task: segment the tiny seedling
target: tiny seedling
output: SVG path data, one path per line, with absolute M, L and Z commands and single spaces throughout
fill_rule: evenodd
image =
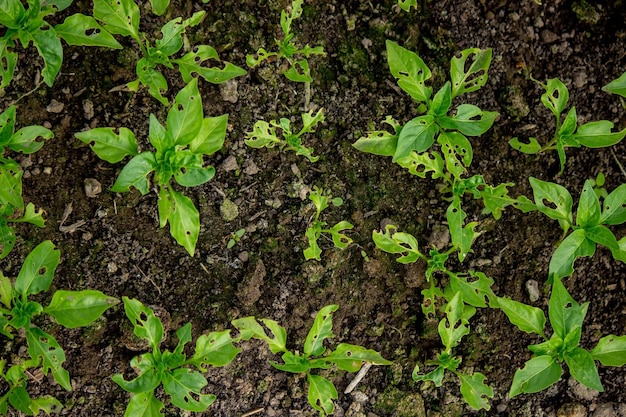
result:
M 241 228 L 243 229 L 239 229 L 233 233 L 232 233 L 230 238 L 228 241 L 227 245 L 227 249 L 230 249 L 234 247 L 241 239 L 245 233 L 246 232 L 245 228 Z
M 272 120 L 269 123 L 261 120 L 256 122 L 252 132 L 247 133 L 248 138 L 244 143 L 253 148 L 272 148 L 276 146 L 281 150 L 287 150 L 296 152 L 296 154 L 304 156 L 311 162 L 315 162 L 320 158 L 313 155 L 313 148 L 302 146 L 302 136 L 307 133 L 313 133 L 318 123 L 324 122 L 323 108 L 314 115 L 312 110 L 301 115 L 303 127 L 298 133 L 293 133 L 290 120 L 286 118 L 281 118 L 279 122 Z M 276 130 L 281 129 L 283 140 L 279 137 Z
M 589 122 L 579 126 L 575 107 L 571 107 L 564 119 L 562 116 L 566 108 L 569 97 L 569 92 L 565 84 L 556 78 L 548 80 L 545 84 L 537 81 L 545 91 L 541 98 L 542 104 L 553 113 L 556 119 L 556 127 L 554 136 L 543 147 L 537 139 L 530 137 L 528 143 L 521 142 L 518 138 L 514 138 L 509 141 L 510 146 L 519 151 L 528 154 L 535 154 L 556 149 L 559 157 L 561 174 L 564 170 L 566 161 L 565 149 L 569 147 L 581 147 L 596 148 L 607 147 L 617 144 L 626 136 L 626 130 L 612 132 L 614 125 L 611 121 L 604 120 Z
M 333 383 L 320 375 L 311 372 L 315 369 L 328 369 L 334 365 L 341 370 L 351 372 L 357 372 L 365 362 L 375 365 L 388 365 L 392 363 L 386 360 L 377 352 L 360 346 L 343 343 L 338 344 L 334 350 L 325 355 L 327 348 L 323 345 L 326 339 L 334 337 L 332 333 L 332 313 L 338 309 L 338 305 L 330 305 L 321 309 L 318 313 L 304 343 L 302 353 L 289 351 L 286 346 L 287 331 L 274 320 L 266 319 L 259 320 L 271 331 L 272 337 L 267 335 L 262 325 L 253 316 L 234 320 L 233 324 L 240 332 L 240 340 L 258 339 L 266 342 L 272 354 L 281 354 L 282 363 L 270 362 L 273 367 L 279 370 L 296 374 L 305 373 L 309 384 L 308 393 L 308 400 L 311 406 L 320 413 L 322 417 L 333 413 L 334 409 L 333 399 L 338 399 L 338 393 Z
M 558 184 L 547 182 L 531 177 L 530 182 L 533 189 L 535 203 L 538 211 L 553 219 L 558 221 L 566 237 L 562 240 L 552 256 L 549 267 L 549 283 L 555 278 L 567 277 L 573 273 L 575 260 L 579 257 L 593 256 L 598 244 L 608 248 L 615 259 L 626 262 L 626 236 L 618 241 L 614 234 L 607 226 L 623 224 L 626 220 L 626 184 L 622 184 L 605 197 L 601 205 L 600 197 L 594 188 L 594 183 L 591 179 L 586 181 L 580 196 L 575 223 L 573 212 L 573 200 L 568 190 Z M 574 230 L 567 234 L 570 229 Z
M 6 257 L 14 247 L 16 239 L 14 229 L 8 223 L 26 222 L 44 228 L 44 221 L 41 210 L 36 211 L 34 204 L 28 203 L 25 207 L 22 195 L 22 178 L 23 172 L 17 162 L 4 156 L 6 149 L 27 154 L 31 154 L 39 150 L 43 145 L 43 141 L 37 141 L 38 138 L 48 139 L 54 136 L 52 131 L 41 126 L 28 126 L 15 131 L 16 115 L 16 106 L 11 106 L 0 114 L 0 259 Z
M 63 327 L 72 328 L 87 326 L 99 317 L 109 308 L 119 301 L 96 290 L 71 291 L 59 290 L 55 291 L 49 305 L 45 307 L 29 298 L 50 288 L 60 257 L 60 253 L 49 240 L 37 245 L 26 258 L 14 284 L 0 272 L 0 334 L 12 339 L 18 330 L 25 332 L 28 350 L 29 359 L 11 366 L 5 373 L 6 360 L 0 360 L 0 378 L 5 380 L 9 388 L 0 399 L 0 414 L 6 415 L 9 405 L 17 410 L 28 415 L 38 415 L 40 409 L 48 413 L 52 410 L 61 407 L 61 403 L 49 395 L 35 399 L 31 398 L 26 388 L 29 368 L 42 368 L 44 376 L 51 373 L 55 381 L 68 391 L 72 389 L 68 371 L 62 367 L 66 359 L 64 351 L 52 335 L 45 332 L 32 321 L 36 316 L 44 313 L 52 317 Z
M 1 4 L 0 19 L 0 26 L 4 26 L 3 34 L 0 38 L 0 88 L 8 86 L 12 79 L 18 60 L 18 54 L 14 49 L 18 39 L 24 49 L 28 48 L 31 43 L 35 46 L 44 62 L 42 73 L 43 80 L 48 86 L 52 85 L 61 68 L 63 57 L 63 50 L 60 38 L 64 39 L 69 45 L 88 46 L 101 46 L 116 49 L 122 49 L 121 45 L 91 17 L 79 13 L 67 17 L 63 23 L 52 27 L 45 19 L 49 16 L 63 10 L 72 4 L 72 0 L 27 0 L 28 8 L 25 8 L 21 0 L 3 0 Z
M 398 6 L 403 10 L 410 13 L 411 7 L 417 9 L 417 0 L 398 0 Z
M 510 398 L 523 393 L 534 393 L 544 390 L 558 381 L 563 373 L 563 363 L 566 364 L 572 377 L 585 386 L 598 391 L 603 391 L 595 361 L 597 360 L 604 365 L 620 367 L 626 364 L 626 336 L 618 336 L 611 335 L 601 338 L 595 348 L 589 352 L 579 346 L 584 321 L 589 303 L 579 304 L 572 298 L 559 278 L 555 278 L 552 287 L 552 292 L 549 303 L 549 317 L 553 332 L 549 340 L 544 331 L 546 320 L 543 310 L 506 298 L 498 298 L 499 306 L 513 324 L 523 331 L 541 336 L 545 342 L 528 346 L 535 356 L 526 362 L 524 367 L 516 371 L 509 393 Z
M 123 297 L 125 311 L 134 328 L 134 333 L 138 338 L 146 340 L 151 351 L 131 359 L 131 365 L 138 375 L 128 382 L 120 373 L 111 377 L 120 387 L 131 394 L 124 416 L 164 417 L 161 411 L 164 405 L 155 395 L 155 390 L 162 385 L 165 392 L 170 396 L 172 404 L 182 410 L 197 412 L 203 412 L 216 400 L 215 395 L 202 393 L 202 389 L 208 384 L 201 372 L 207 372 L 206 366 L 225 366 L 233 360 L 240 350 L 234 347 L 229 330 L 202 335 L 197 340 L 193 356 L 188 358 L 184 351 L 185 345 L 192 340 L 192 325 L 188 323 L 176 331 L 178 343 L 174 351 L 162 350 L 160 346 L 165 339 L 163 324 L 150 308 L 143 305 L 140 301 Z
M 187 28 L 198 25 L 204 17 L 205 11 L 195 12 L 189 19 L 175 18 L 166 23 L 161 29 L 162 37 L 156 40 L 153 45 L 144 33 L 139 32 L 140 11 L 138 5 L 132 0 L 95 0 L 93 14 L 110 33 L 125 36 L 129 36 L 137 42 L 143 55 L 136 64 L 136 72 L 138 79 L 128 83 L 125 87 L 130 91 L 137 91 L 140 85 L 147 86 L 150 95 L 167 106 L 169 100 L 162 95 L 168 90 L 167 81 L 163 74 L 156 69 L 160 65 L 173 69 L 176 64 L 185 84 L 189 83 L 195 74 L 212 83 L 219 84 L 246 73 L 243 69 L 225 61 L 223 69 L 205 66 L 209 60 L 219 60 L 218 54 L 213 47 L 206 45 L 196 46 L 180 58 L 172 58 L 183 48 L 186 39 L 184 35 Z M 158 2 L 157 11 L 163 10 L 168 6 L 162 1 L 153 0 L 153 8 Z
M 309 193 L 309 198 L 314 204 L 316 209 L 316 213 L 311 224 L 307 229 L 305 235 L 308 240 L 309 246 L 304 250 L 305 260 L 315 259 L 320 261 L 322 251 L 317 242 L 320 237 L 324 234 L 329 234 L 335 247 L 340 249 L 344 249 L 353 242 L 351 239 L 341 232 L 345 230 L 349 230 L 353 228 L 352 224 L 346 221 L 341 221 L 337 223 L 331 228 L 326 228 L 327 222 L 319 220 L 321 212 L 328 207 L 329 202 L 336 207 L 342 206 L 343 200 L 339 197 L 334 197 L 324 194 L 322 190 L 317 188 Z
M 110 163 L 117 163 L 127 156 L 132 156 L 131 160 L 125 165 L 111 189 L 115 192 L 128 192 L 131 186 L 140 191 L 142 195 L 148 194 L 150 187 L 150 173 L 158 188 L 158 212 L 161 229 L 169 222 L 171 236 L 193 256 L 198 238 L 200 226 L 199 213 L 191 199 L 174 189 L 171 184 L 172 177 L 182 187 L 194 187 L 205 183 L 215 176 L 215 169 L 211 166 L 204 166 L 204 156 L 213 154 L 222 148 L 226 133 L 228 115 L 213 117 L 204 117 L 201 97 L 198 90 L 197 79 L 193 80 L 176 95 L 175 102 L 168 113 L 166 127 L 162 125 L 153 114 L 150 115 L 149 138 L 155 151 L 144 151 L 139 153 L 136 139 L 132 131 L 126 128 L 119 128 L 117 133 L 111 128 L 97 128 L 75 134 L 77 138 L 89 144 L 98 157 Z

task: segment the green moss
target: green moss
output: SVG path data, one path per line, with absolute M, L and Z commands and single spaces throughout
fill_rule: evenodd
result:
M 380 396 L 377 403 L 374 405 L 375 409 L 399 417 L 425 417 L 426 413 L 423 399 L 420 394 L 402 391 L 394 387 L 388 387 Z

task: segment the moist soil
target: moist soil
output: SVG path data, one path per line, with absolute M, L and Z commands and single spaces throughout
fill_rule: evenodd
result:
M 232 328 L 231 320 L 249 315 L 276 320 L 288 330 L 288 346 L 300 349 L 316 312 L 327 304 L 338 304 L 330 347 L 342 342 L 373 348 L 395 364 L 371 369 L 351 394 L 342 394 L 355 375 L 334 369 L 322 372 L 337 385 L 336 416 L 620 416 L 626 408 L 626 369 L 599 367 L 604 393 L 584 389 L 565 372 L 559 382 L 543 392 L 509 399 L 507 393 L 516 369 L 532 356 L 527 346 L 540 340 L 515 328 L 499 310 L 480 309 L 470 322 L 472 331 L 454 351 L 463 359 L 461 370 L 483 372 L 495 392 L 490 411 L 474 412 L 462 402 L 458 379 L 447 375 L 441 388 L 411 380 L 416 363 L 423 371 L 441 348 L 435 324 L 421 314 L 421 290 L 426 287 L 423 264 L 402 265 L 373 245 L 371 234 L 390 222 L 415 235 L 424 249 L 430 244 L 447 245 L 445 214 L 448 203 L 437 190 L 437 180 L 416 178 L 386 158 L 358 152 L 351 144 L 390 115 L 403 123 L 419 114 L 409 96 L 398 88 L 386 63 L 385 40 L 390 39 L 418 53 L 433 71 L 435 87 L 444 83 L 451 57 L 468 47 L 494 48 L 487 86 L 462 100 L 500 114 L 492 129 L 472 141 L 475 156 L 469 175 L 482 174 L 489 184 L 514 183 L 510 194 L 532 196 L 528 177 L 557 182 L 570 190 L 576 202 L 585 180 L 603 172 L 609 191 L 626 181 L 626 142 L 607 149 L 569 149 L 564 173 L 560 174 L 556 151 L 528 157 L 507 145 L 511 137 L 549 139 L 554 134 L 554 117 L 540 102 L 542 88 L 529 77 L 541 80 L 557 77 L 567 85 L 580 122 L 607 119 L 623 130 L 626 120 L 623 103 L 600 89 L 626 69 L 626 10 L 622 1 L 530 1 L 419 1 L 418 9 L 406 14 L 392 1 L 306 1 L 302 18 L 292 24 L 297 44 L 323 45 L 326 57 L 312 57 L 311 109 L 325 108 L 326 122 L 303 140 L 321 158 L 314 164 L 292 152 L 248 148 L 244 142 L 255 121 L 288 118 L 298 127 L 305 100 L 304 87 L 281 76 L 280 62 L 267 63 L 222 86 L 199 81 L 206 116 L 229 115 L 229 128 L 224 148 L 208 160 L 217 170 L 215 178 L 202 186 L 184 190 L 200 210 L 201 230 L 194 258 L 189 256 L 158 223 L 156 194 L 109 192 L 123 164 L 106 164 L 73 134 L 92 127 L 127 127 L 135 132 L 142 148 L 149 149 L 148 124 L 150 112 L 164 121 L 168 110 L 142 89 L 134 93 L 110 90 L 133 80 L 138 45 L 121 38 L 125 51 L 65 46 L 63 67 L 52 89 L 38 84 L 42 63 L 33 47 L 20 51 L 17 75 L 0 100 L 0 109 L 16 102 L 19 127 L 42 123 L 56 134 L 34 156 L 14 155 L 24 169 L 24 199 L 45 211 L 46 228 L 19 225 L 16 248 L 0 265 L 5 275 L 15 277 L 26 255 L 41 241 L 51 239 L 62 253 L 52 289 L 96 289 L 116 297 L 131 296 L 169 316 L 168 348 L 175 346 L 175 329 L 191 321 L 195 340 L 200 334 Z M 464 264 L 449 262 L 452 271 L 480 270 L 494 279 L 494 292 L 546 309 L 550 292 L 545 284 L 550 256 L 562 237 L 558 223 L 538 214 L 507 208 L 498 222 L 483 212 L 480 202 L 467 199 L 463 207 L 481 232 Z M 128 361 L 139 353 L 130 338 L 132 331 L 120 304 L 87 329 L 67 330 L 47 321 L 38 321 L 64 347 L 74 390 L 67 393 L 49 377 L 29 382 L 33 395 L 53 395 L 65 405 L 62 416 L 121 416 L 130 397 L 109 378 L 114 374 L 134 375 Z M 204 416 L 313 416 L 318 414 L 308 405 L 303 375 L 281 373 L 268 363 L 277 359 L 260 343 L 248 342 L 230 366 L 209 369 L 207 391 L 218 396 Z M 208 3 L 175 0 L 164 17 L 154 17 L 146 4 L 141 6 L 141 30 L 155 39 L 166 20 L 206 9 L 205 22 L 188 30 L 190 43 L 215 46 L 221 59 L 246 68 L 245 56 L 261 47 L 271 49 L 280 34 L 279 15 L 289 1 L 214 0 Z M 604 334 L 626 335 L 626 266 L 601 247 L 592 258 L 577 260 L 575 273 L 564 282 L 576 301 L 590 303 L 581 345 L 590 350 Z M 316 211 L 305 194 L 316 186 L 344 199 L 344 205 L 327 209 L 321 217 L 330 224 L 346 219 L 355 226 L 348 234 L 355 242 L 343 251 L 333 248 L 331 240 L 321 238 L 322 261 L 306 261 L 302 252 L 306 246 L 305 231 Z M 178 73 L 166 70 L 170 100 L 184 85 Z M 77 1 L 54 20 L 79 12 L 91 14 L 91 2 Z M 25 356 L 23 339 L 4 343 L 6 355 Z M 167 416 L 195 415 L 178 411 L 160 391 Z M 539 299 L 531 302 L 526 287 L 535 280 L 539 285 Z M 239 228 L 246 232 L 231 249 L 226 244 Z M 95 180 L 103 189 L 94 196 L 85 189 Z M 238 208 L 234 219 L 224 215 L 225 205 Z M 626 234 L 625 225 L 613 229 L 618 238 Z

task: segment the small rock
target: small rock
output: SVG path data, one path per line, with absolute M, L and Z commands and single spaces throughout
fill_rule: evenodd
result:
M 46 175 L 50 175 L 52 172 L 52 167 L 44 167 L 43 172 Z
M 226 198 L 223 202 L 220 207 L 220 212 L 222 217 L 225 221 L 229 222 L 237 218 L 239 213 L 238 212 L 238 207 L 235 203 L 230 200 Z
M 95 198 L 96 196 L 102 192 L 102 187 L 100 183 L 96 179 L 90 178 L 86 178 L 84 181 L 84 186 L 86 195 L 91 198 Z
M 622 403 L 605 403 L 597 405 L 592 417 L 626 417 L 626 404 Z
M 568 378 L 568 384 L 570 391 L 574 396 L 576 398 L 582 400 L 589 401 L 593 401 L 598 398 L 599 392 L 595 390 L 589 388 L 581 384 L 572 377 Z
M 254 266 L 250 265 L 247 275 L 237 288 L 237 297 L 245 306 L 251 306 L 259 300 L 262 294 L 261 288 L 263 284 L 266 273 L 263 261 L 259 259 Z
M 87 120 L 91 120 L 94 116 L 94 106 L 92 101 L 87 99 L 88 100 L 83 101 L 83 106 L 84 116 Z
M 549 30 L 545 29 L 541 31 L 540 35 L 542 42 L 547 43 L 552 43 L 558 40 L 560 36 Z
M 107 264 L 107 271 L 110 273 L 114 273 L 118 271 L 118 268 L 115 262 L 112 261 Z
M 448 246 L 450 239 L 450 235 L 449 228 L 445 226 L 439 224 L 433 226 L 432 232 L 428 240 L 428 246 L 434 246 L 440 250 Z
M 525 285 L 527 291 L 531 302 L 536 302 L 540 297 L 539 285 L 537 281 L 531 279 L 526 282 Z
M 557 417 L 587 417 L 587 411 L 586 407 L 579 403 L 566 403 L 559 409 L 557 413 Z
M 366 394 L 360 391 L 356 390 L 352 392 L 352 398 L 353 396 L 355 402 L 363 404 L 367 402 L 369 398 Z
M 222 169 L 227 172 L 232 171 L 239 169 L 239 166 L 235 157 L 231 155 L 226 158 L 222 164 Z
M 244 171 L 245 174 L 251 176 L 256 174 L 260 171 L 259 170 L 258 166 L 252 160 L 248 160 L 246 164 Z
M 238 83 L 236 79 L 233 79 L 220 84 L 220 93 L 223 100 L 232 103 L 237 103 L 238 99 Z
M 50 102 L 46 108 L 46 111 L 50 113 L 60 113 L 62 112 L 64 108 L 64 104 L 54 99 Z

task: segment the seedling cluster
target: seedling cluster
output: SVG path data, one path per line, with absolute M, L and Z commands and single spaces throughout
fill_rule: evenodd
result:
M 626 336 L 606 335 L 590 351 L 579 346 L 589 302 L 580 304 L 569 295 L 564 281 L 574 273 L 577 258 L 593 256 L 598 245 L 608 248 L 616 261 L 626 262 L 626 236 L 616 236 L 616 226 L 626 223 L 626 183 L 608 193 L 599 177 L 585 182 L 575 210 L 571 192 L 555 183 L 529 177 L 534 199 L 508 196 L 513 183 L 488 184 L 482 174 L 469 175 L 474 155 L 471 139 L 488 133 L 499 115 L 462 100 L 486 85 L 492 58 L 491 49 L 468 48 L 450 60 L 449 79 L 435 90 L 432 84 L 433 71 L 419 55 L 388 39 L 386 46 L 388 67 L 398 86 L 414 100 L 417 116 L 403 124 L 389 114 L 383 122 L 391 129 L 372 131 L 354 143 L 356 150 L 387 157 L 416 177 L 439 180 L 441 198 L 449 202 L 445 215 L 451 239 L 448 247 L 422 249 L 416 237 L 392 225 L 371 234 L 377 249 L 395 255 L 398 263 L 425 262 L 428 287 L 423 290 L 422 312 L 425 318 L 439 320 L 437 330 L 443 347 L 439 355 L 414 366 L 412 380 L 442 386 L 447 374 L 458 379 L 462 397 L 473 410 L 488 409 L 495 392 L 482 372 L 465 368 L 455 350 L 470 331 L 470 321 L 479 308 L 500 309 L 514 326 L 545 339 L 528 347 L 535 355 L 513 376 L 509 397 L 541 391 L 558 381 L 565 369 L 584 386 L 602 391 L 596 360 L 606 367 L 626 365 Z M 156 40 L 139 31 L 140 7 L 132 0 L 93 0 L 93 16 L 73 14 L 54 27 L 46 19 L 70 6 L 73 1 L 5 0 L 0 11 L 0 89 L 10 86 L 17 64 L 16 41 L 24 48 L 34 45 L 43 60 L 42 81 L 52 87 L 63 63 L 62 40 L 71 45 L 121 49 L 120 36 L 133 39 L 142 54 L 135 66 L 136 79 L 122 86 L 133 93 L 143 86 L 162 106 L 169 106 L 167 82 L 159 67 L 177 68 L 186 86 L 177 93 L 164 121 L 150 113 L 148 137 L 151 149 L 142 151 L 134 132 L 125 127 L 98 127 L 74 134 L 103 160 L 115 165 L 128 158 L 110 192 L 157 192 L 159 227 L 169 226 L 171 236 L 193 257 L 200 234 L 200 210 L 181 189 L 202 186 L 214 177 L 216 170 L 204 160 L 222 149 L 227 135 L 228 114 L 206 117 L 197 77 L 216 85 L 247 73 L 241 68 L 225 61 L 222 68 L 208 66 L 209 61 L 220 61 L 216 49 L 207 45 L 189 46 L 186 30 L 202 24 L 205 11 L 167 21 Z M 280 354 L 281 362 L 270 362 L 276 370 L 306 375 L 309 404 L 323 416 L 333 414 L 338 393 L 333 383 L 318 372 L 332 368 L 357 373 L 363 364 L 391 365 L 376 351 L 343 342 L 328 348 L 332 334 L 332 315 L 339 307 L 333 304 L 319 309 L 301 351 L 287 348 L 287 330 L 272 319 L 240 318 L 232 320 L 233 329 L 199 335 L 193 351 L 185 347 L 193 339 L 191 322 L 176 330 L 177 344 L 173 350 L 162 347 L 167 338 L 160 318 L 138 299 L 123 297 L 123 305 L 136 337 L 145 341 L 149 351 L 133 358 L 130 363 L 137 375 L 114 374 L 113 381 L 131 395 L 124 416 L 163 416 L 164 400 L 185 411 L 204 412 L 217 398 L 205 392 L 207 366 L 228 366 L 242 350 L 239 346 L 253 338 L 265 342 L 272 354 Z M 32 398 L 27 389 L 29 369 L 40 368 L 66 390 L 72 389 L 64 351 L 54 337 L 37 326 L 37 316 L 48 315 L 64 328 L 86 327 L 120 301 L 95 290 L 55 291 L 46 307 L 31 298 L 50 289 L 61 254 L 50 241 L 44 241 L 27 256 L 15 281 L 0 273 L 0 334 L 12 340 L 19 331 L 25 334 L 28 359 L 0 359 L 0 378 L 7 384 L 0 400 L 0 414 L 6 415 L 11 408 L 27 415 L 58 412 L 64 405 L 51 395 Z M 558 222 L 564 234 L 550 261 L 546 283 L 551 286 L 548 315 L 552 333 L 547 336 L 545 311 L 493 293 L 494 279 L 471 269 L 458 273 L 447 265 L 454 254 L 462 267 L 480 234 L 463 205 L 465 196 L 480 200 L 495 222 L 503 217 L 507 206 L 525 213 L 538 212 Z M 325 55 L 323 47 L 297 46 L 292 26 L 302 15 L 303 0 L 293 0 L 290 9 L 281 11 L 280 24 L 283 34 L 274 53 L 262 48 L 245 58 L 250 69 L 264 62 L 286 60 L 285 78 L 305 84 L 304 112 L 299 114 L 302 126 L 298 131 L 289 117 L 255 123 L 244 142 L 251 148 L 279 148 L 315 163 L 319 158 L 303 139 L 325 121 L 324 110 L 308 110 L 312 77 L 308 57 Z M 7 256 L 17 241 L 11 223 L 26 222 L 44 228 L 43 212 L 22 199 L 22 169 L 6 152 L 36 153 L 54 133 L 43 126 L 29 126 L 16 130 L 17 108 L 11 105 L 0 114 L 0 259 Z M 555 135 L 543 145 L 536 139 L 510 139 L 510 147 L 529 155 L 556 149 L 562 173 L 566 167 L 566 148 L 600 148 L 614 145 L 626 137 L 626 129 L 615 131 L 613 122 L 601 120 L 579 124 L 574 106 L 567 111 L 569 92 L 565 84 L 555 77 L 540 85 L 545 91 L 540 100 L 556 117 Z M 331 227 L 324 218 L 327 207 L 340 207 L 344 200 L 316 187 L 307 194 L 315 210 L 303 237 L 308 245 L 303 251 L 304 260 L 322 261 L 323 247 L 347 248 L 354 242 L 349 233 L 354 226 L 344 219 Z M 604 91 L 626 97 L 626 73 L 604 87 Z M 150 0 L 151 11 L 160 17 L 169 8 L 169 0 Z M 398 0 L 397 6 L 408 13 L 417 8 L 416 0 Z M 235 247 L 247 230 L 241 228 L 232 234 L 226 248 Z

